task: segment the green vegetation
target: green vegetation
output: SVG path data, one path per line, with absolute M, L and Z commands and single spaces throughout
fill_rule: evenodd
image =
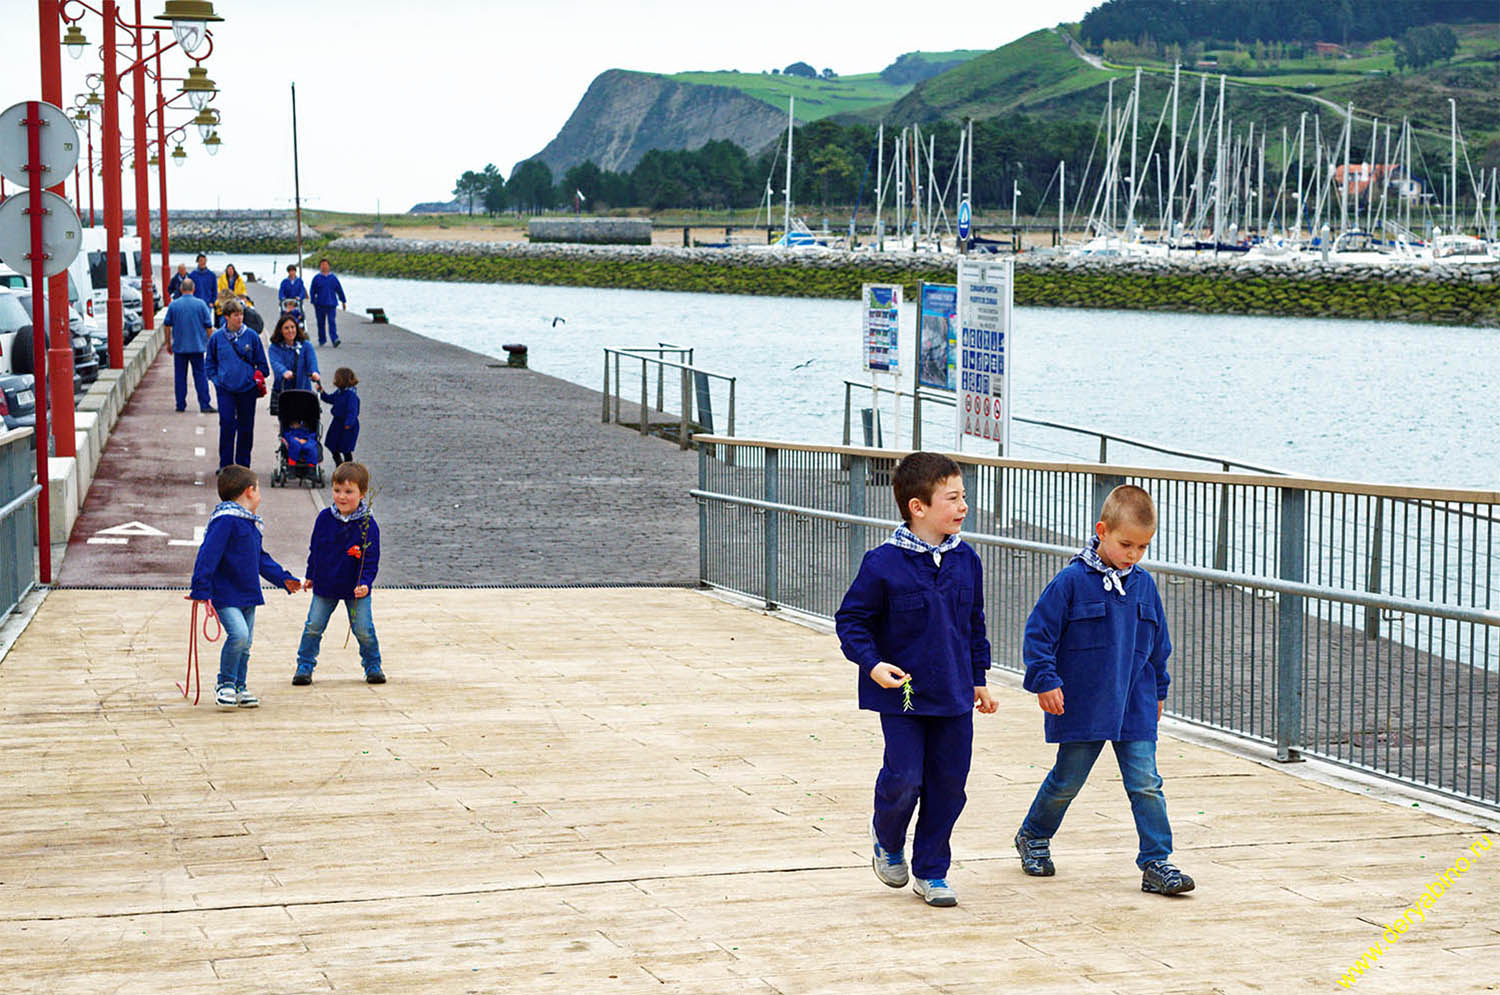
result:
M 669 75 L 668 78 L 679 82 L 729 87 L 785 111 L 788 96 L 795 97 L 795 115 L 802 122 L 818 120 L 835 114 L 853 112 L 888 103 L 904 95 L 911 88 L 909 84 L 890 84 L 874 73 L 823 79 L 813 79 L 796 76 L 719 71 L 715 72 L 687 72 Z
M 1015 301 L 1017 305 L 1365 319 L 1495 327 L 1500 324 L 1500 284 L 1429 280 L 1411 283 L 1358 275 L 1338 279 L 1228 270 L 1187 272 L 1019 265 L 1016 272 Z M 745 265 L 719 260 L 669 260 L 606 254 L 581 258 L 569 255 L 486 256 L 334 250 L 324 252 L 341 273 L 435 280 L 856 299 L 865 282 L 901 282 L 914 298 L 919 281 L 952 282 L 952 265 L 915 266 L 902 260 L 851 256 L 813 264 L 790 259 Z
M 1021 111 L 1076 92 L 1103 84 L 1115 73 L 1090 67 L 1071 52 L 1064 37 L 1053 30 L 1038 30 L 918 85 L 911 93 L 890 108 L 890 118 L 902 123 L 973 117 L 982 120 Z M 865 115 L 865 119 L 878 119 L 882 114 Z

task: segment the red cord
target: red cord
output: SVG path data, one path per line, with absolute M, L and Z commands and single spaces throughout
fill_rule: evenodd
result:
M 193 704 L 197 706 L 201 693 L 201 677 L 199 673 L 199 657 L 197 644 L 198 628 L 197 617 L 199 602 L 194 600 L 190 621 L 187 666 L 184 682 L 175 684 L 185 698 L 189 696 L 189 687 L 193 688 Z M 213 606 L 211 601 L 203 601 L 206 611 L 202 625 L 202 635 L 207 642 L 216 642 L 222 635 L 222 625 Z M 211 618 L 217 630 L 214 635 L 209 635 L 208 624 Z

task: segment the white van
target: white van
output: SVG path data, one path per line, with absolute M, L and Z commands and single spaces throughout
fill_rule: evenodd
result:
M 99 311 L 100 318 L 96 320 L 92 313 L 93 298 L 81 292 L 83 287 L 92 287 L 84 253 L 80 252 L 68 268 L 70 305 L 83 315 L 85 329 L 90 335 L 103 328 L 103 310 Z M 15 289 L 28 289 L 30 285 L 30 274 L 19 273 L 0 262 L 0 287 Z

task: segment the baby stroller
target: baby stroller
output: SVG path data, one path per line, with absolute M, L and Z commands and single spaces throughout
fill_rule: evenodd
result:
M 311 390 L 285 389 L 280 392 L 278 408 L 279 431 L 277 448 L 278 464 L 271 476 L 272 486 L 285 486 L 289 480 L 297 480 L 299 488 L 304 480 L 314 486 L 323 487 L 327 481 L 321 465 L 323 454 L 320 429 L 321 403 L 317 393 Z
M 281 314 L 292 314 L 296 320 L 299 328 L 305 330 L 305 315 L 300 305 L 300 301 L 296 299 L 281 299 L 279 302 Z

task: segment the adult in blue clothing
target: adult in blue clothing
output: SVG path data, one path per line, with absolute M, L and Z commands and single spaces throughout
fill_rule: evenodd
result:
M 168 296 L 169 300 L 175 300 L 183 295 L 182 282 L 189 277 L 187 268 L 185 263 L 179 263 L 176 271 L 173 275 L 169 283 L 168 290 Z
M 219 440 L 219 467 L 250 465 L 256 402 L 269 371 L 265 350 L 258 335 L 245 329 L 243 308 L 237 299 L 224 304 L 225 323 L 209 339 L 205 361 L 207 375 L 217 387 L 220 431 Z
M 212 310 L 217 300 L 217 275 L 207 267 L 207 256 L 201 253 L 196 256 L 196 269 L 189 274 L 193 282 L 193 292 L 196 297 L 201 300 Z
M 311 390 L 315 382 L 321 388 L 321 380 L 315 351 L 308 339 L 306 333 L 291 314 L 283 314 L 277 321 L 268 350 L 268 359 L 271 371 L 273 393 L 288 389 Z
M 168 306 L 163 322 L 167 334 L 166 345 L 168 352 L 174 356 L 175 411 L 184 412 L 186 403 L 187 373 L 191 368 L 201 412 L 213 413 L 204 364 L 208 338 L 213 328 L 213 316 L 207 306 L 195 296 L 195 285 L 191 278 L 185 278 L 180 283 L 181 294 Z
M 307 300 L 308 295 L 303 282 L 297 272 L 297 265 L 289 264 L 286 268 L 287 275 L 280 284 L 278 295 L 280 301 L 295 300 L 300 309 Z
M 329 261 L 326 257 L 319 260 L 319 273 L 312 279 L 310 292 L 317 319 L 319 346 L 330 341 L 335 349 L 340 345 L 336 329 L 336 313 L 340 306 L 347 310 L 347 300 L 337 276 L 332 274 Z

